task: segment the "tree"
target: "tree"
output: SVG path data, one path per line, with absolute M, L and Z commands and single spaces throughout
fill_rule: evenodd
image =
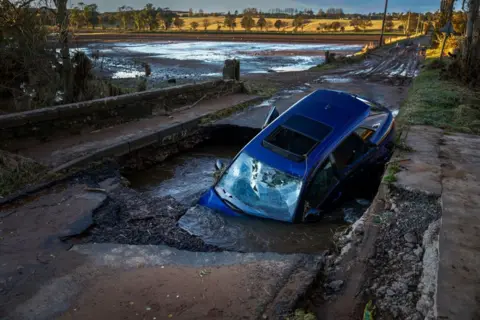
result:
M 87 24 L 92 26 L 92 29 L 95 29 L 95 27 L 98 23 L 98 16 L 99 14 L 97 10 L 98 8 L 96 4 L 90 4 L 83 7 L 84 18 Z
M 387 32 L 392 32 L 393 30 L 394 25 L 393 21 L 386 21 L 385 26 Z
M 283 21 L 281 20 L 276 20 L 274 24 L 274 26 L 277 30 L 277 31 L 281 30 L 279 29 L 282 28 L 283 24 Z
M 160 23 L 158 24 L 163 24 L 165 30 L 166 30 L 170 29 L 174 22 L 175 18 L 177 18 L 177 15 L 167 8 L 163 9 L 159 8 L 157 13 L 156 16 L 156 20 Z
M 210 20 L 207 18 L 206 18 L 202 20 L 202 24 L 204 28 L 204 31 L 207 31 L 208 28 L 211 24 Z
M 267 27 L 267 21 L 263 15 L 261 15 L 258 20 L 256 24 L 257 28 L 258 28 L 263 31 L 263 28 Z
M 153 5 L 153 4 L 150 3 L 146 4 L 143 10 L 141 17 L 143 19 L 143 23 L 144 27 L 146 27 L 151 31 L 152 31 L 159 26 L 158 25 L 156 17 L 157 11 Z
M 198 14 L 199 14 L 200 17 L 203 17 L 204 15 L 204 10 L 202 9 L 200 9 Z
M 305 19 L 302 15 L 297 15 L 294 20 L 292 24 L 295 29 L 295 31 L 299 28 L 301 28 L 303 33 L 304 28 L 306 24 L 310 23 L 310 20 Z
M 404 26 L 403 25 L 399 25 L 398 27 L 398 31 L 403 32 L 404 32 Z
M 251 30 L 255 25 L 255 23 L 251 15 L 249 14 L 245 15 L 244 15 L 241 21 L 241 26 L 247 31 L 251 31 Z
M 195 31 L 196 31 L 199 26 L 199 23 L 195 21 L 194 21 L 190 23 L 191 28 Z
M 193 17 L 194 15 L 193 10 L 191 7 L 188 12 L 188 17 Z
M 22 111 L 38 107 L 50 106 L 62 84 L 58 82 L 58 75 L 62 76 L 64 90 L 68 88 L 68 78 L 64 78 L 65 72 L 64 66 L 59 63 L 59 59 L 71 66 L 68 48 L 68 38 L 62 36 L 68 35 L 68 26 L 69 22 L 66 7 L 67 1 L 57 3 L 55 10 L 51 4 L 48 8 L 37 8 L 33 6 L 31 1 L 0 1 L 0 94 L 3 106 L 8 108 L 11 101 L 17 111 Z M 45 24 L 47 16 L 51 14 L 57 20 L 60 31 L 61 53 L 67 55 L 68 61 L 65 56 L 56 54 L 55 45 L 47 40 L 48 29 Z M 59 12 L 62 16 L 63 20 L 59 20 Z
M 385 26 L 385 30 L 388 32 L 392 32 L 393 30 L 394 25 L 393 20 L 393 19 L 392 15 L 388 15 L 386 18 Z
M 231 15 L 229 11 L 228 13 L 225 17 L 224 22 L 224 26 L 234 31 L 234 30 L 236 26 L 236 17 Z
M 373 26 L 373 24 L 371 20 L 367 18 L 365 19 L 361 19 L 360 23 L 360 27 L 364 30 L 362 31 L 365 32 L 367 28 Z
M 335 21 L 331 23 L 331 27 L 333 30 L 333 31 L 337 32 L 340 27 L 342 26 L 340 22 L 336 21 Z
M 455 32 L 457 32 L 463 34 L 465 33 L 467 21 L 467 17 L 466 13 L 462 12 L 463 11 L 459 11 L 454 13 L 453 13 L 451 21 L 453 25 Z
M 173 21 L 174 26 L 180 30 L 184 26 L 185 22 L 184 20 L 177 16 L 174 21 L 174 23 Z
M 320 8 L 317 14 L 318 17 L 321 18 L 325 17 L 325 12 L 321 9 Z
M 345 26 L 342 25 L 340 28 L 341 33 L 342 32 L 345 32 Z
M 350 26 L 352 26 L 356 32 L 359 32 L 360 30 L 361 23 L 361 19 L 357 18 L 352 18 L 354 19 L 350 20 Z
M 57 10 L 56 15 L 56 21 L 58 26 L 60 30 L 59 35 L 59 40 L 61 44 L 60 52 L 62 59 L 62 68 L 63 90 L 63 102 L 68 103 L 73 101 L 74 90 L 73 85 L 72 63 L 70 57 L 69 46 L 68 41 L 69 33 L 68 29 L 69 23 L 69 18 L 67 8 L 67 0 L 53 0 Z
M 118 20 L 120 20 L 123 26 L 123 29 L 126 30 L 131 21 L 132 17 L 132 10 L 134 10 L 130 7 L 124 5 L 118 8 L 118 10 L 117 17 L 118 15 Z
M 77 29 L 83 26 L 83 14 L 80 9 L 81 8 L 75 7 L 70 11 L 70 23 L 73 28 L 74 26 L 74 29 Z

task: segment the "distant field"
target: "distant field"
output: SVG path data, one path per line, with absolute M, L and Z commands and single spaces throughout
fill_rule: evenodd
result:
M 217 31 L 217 23 L 221 24 L 224 31 L 227 29 L 223 27 L 223 24 L 225 17 L 221 16 L 219 17 L 187 17 L 183 18 L 185 22 L 184 30 L 189 30 L 191 22 L 197 22 L 199 25 L 198 30 L 204 30 L 203 25 L 203 20 L 208 19 L 211 24 L 206 30 L 213 31 Z M 350 32 L 354 31 L 354 28 L 350 26 L 350 20 L 334 19 L 312 19 L 310 23 L 305 26 L 303 32 L 318 32 L 317 29 L 318 25 L 323 23 L 330 24 L 336 21 L 343 23 L 345 26 L 345 31 Z M 372 20 L 372 27 L 368 28 L 367 27 L 367 31 L 381 31 L 382 20 Z M 285 31 L 293 31 L 294 27 L 292 25 L 293 19 L 279 19 L 289 23 L 289 27 L 286 28 Z M 236 21 L 237 26 L 234 30 L 240 31 L 244 31 L 245 29 L 241 27 L 241 18 L 237 18 Z M 398 30 L 398 26 L 403 23 L 400 21 L 393 21 L 394 25 L 394 31 Z M 269 22 L 273 25 L 277 19 L 275 18 L 266 18 L 267 22 Z M 278 29 L 271 27 L 268 31 L 275 31 Z M 253 31 L 260 30 L 254 27 Z M 254 18 L 255 22 L 259 19 L 258 18 Z M 281 32 L 284 29 L 280 29 Z

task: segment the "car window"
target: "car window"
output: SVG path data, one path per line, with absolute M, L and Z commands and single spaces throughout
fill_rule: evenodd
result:
M 337 147 L 333 153 L 336 165 L 339 171 L 352 164 L 363 155 L 368 151 L 368 147 L 359 135 L 355 133 L 352 133 Z
M 364 142 L 370 141 L 370 139 L 373 135 L 376 132 L 368 128 L 360 127 L 355 130 L 355 132 Z
M 328 194 L 329 189 L 338 181 L 335 175 L 335 171 L 331 162 L 328 158 L 326 161 L 315 174 L 308 187 L 305 200 L 308 202 L 309 207 L 314 208 L 318 206 L 324 199 Z

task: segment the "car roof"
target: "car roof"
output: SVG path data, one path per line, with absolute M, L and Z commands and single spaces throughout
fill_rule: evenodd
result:
M 321 89 L 313 92 L 296 103 L 283 113 L 274 121 L 257 135 L 243 150 L 253 157 L 273 167 L 299 177 L 307 176 L 310 171 L 315 168 L 317 163 L 329 155 L 342 140 L 353 131 L 369 116 L 371 106 L 355 96 L 351 94 L 339 91 Z M 325 125 L 331 128 L 326 136 L 300 161 L 294 161 L 264 146 L 263 141 L 268 138 L 277 128 L 284 125 L 290 118 L 300 116 L 319 122 L 319 126 Z

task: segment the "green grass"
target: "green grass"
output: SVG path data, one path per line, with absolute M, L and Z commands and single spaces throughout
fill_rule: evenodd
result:
M 386 183 L 393 183 L 397 181 L 396 175 L 400 170 L 400 168 L 398 162 L 391 162 L 388 167 L 387 169 L 387 173 L 384 175 L 383 180 Z
M 0 150 L 0 198 L 11 194 L 27 186 L 38 182 L 48 177 L 49 175 L 48 168 L 34 161 L 34 160 L 4 151 Z
M 451 131 L 469 133 L 480 134 L 480 93 L 469 88 L 458 82 L 441 77 L 441 69 L 430 68 L 435 59 L 430 58 L 425 67 L 414 81 L 404 104 L 397 119 L 400 126 L 417 125 L 429 125 Z

